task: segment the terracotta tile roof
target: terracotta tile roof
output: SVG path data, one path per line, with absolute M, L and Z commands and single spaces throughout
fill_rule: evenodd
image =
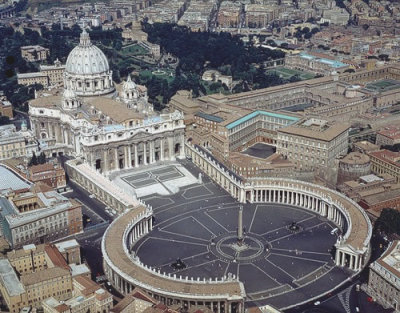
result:
M 31 166 L 29 169 L 32 174 L 40 173 L 41 172 L 50 171 L 54 170 L 54 168 L 53 164 L 47 163 L 43 164 L 40 164 Z
M 70 269 L 66 261 L 62 255 L 57 248 L 53 245 L 46 245 L 45 248 L 46 253 L 48 257 L 51 261 L 55 267 L 59 267 L 65 269 L 69 271 Z

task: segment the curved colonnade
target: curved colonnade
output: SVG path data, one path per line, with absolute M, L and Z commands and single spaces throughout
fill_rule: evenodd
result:
M 168 305 L 179 304 L 188 309 L 194 305 L 207 306 L 215 312 L 226 313 L 243 312 L 246 295 L 243 285 L 236 276 L 225 277 L 209 280 L 198 277 L 185 277 L 163 273 L 144 264 L 131 252 L 133 245 L 143 236 L 152 231 L 152 211 L 150 207 L 139 206 L 118 217 L 109 227 L 103 237 L 102 246 L 105 273 L 116 289 L 124 294 L 128 293 L 136 286 L 145 290 L 152 296 Z M 242 202 L 248 201 L 252 203 L 275 203 L 291 205 L 315 212 L 334 223 L 341 230 L 342 234 L 335 245 L 336 249 L 335 261 L 337 266 L 347 267 L 355 272 L 360 271 L 369 259 L 370 247 L 369 243 L 372 233 L 372 226 L 365 212 L 356 203 L 337 192 L 320 186 L 304 182 L 287 179 L 266 179 L 255 181 L 250 184 L 241 182 L 237 177 L 222 167 L 215 160 L 190 146 L 186 153 L 191 155 L 193 162 L 235 198 Z
M 156 299 L 168 305 L 179 304 L 188 309 L 192 306 L 207 306 L 215 312 L 222 313 L 230 313 L 243 312 L 243 306 L 245 295 L 244 286 L 235 275 L 230 275 L 220 278 L 208 279 L 197 277 L 180 276 L 163 273 L 142 263 L 139 259 L 131 250 L 136 241 L 153 229 L 151 207 L 139 206 L 118 217 L 109 227 L 104 234 L 102 242 L 103 264 L 105 273 L 108 279 L 120 293 L 127 294 L 135 287 L 140 287 Z

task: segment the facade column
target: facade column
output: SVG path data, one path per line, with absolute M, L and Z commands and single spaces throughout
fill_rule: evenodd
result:
M 155 163 L 156 162 L 155 157 L 155 146 L 154 141 L 153 139 L 150 143 L 150 161 L 151 163 Z
M 173 139 L 172 137 L 168 137 L 168 142 L 169 158 L 171 160 L 175 160 L 175 158 L 173 148 Z
M 185 144 L 184 137 L 182 134 L 181 138 L 181 142 L 180 157 L 182 157 L 182 159 L 185 155 Z
M 106 173 L 109 171 L 108 164 L 108 151 L 107 149 L 103 151 L 103 156 L 104 170 L 103 168 L 105 174 Z
M 139 167 L 138 160 L 138 155 L 137 144 L 135 144 L 134 147 L 134 155 L 135 167 Z
M 128 168 L 131 168 L 132 166 L 132 154 L 131 156 L 132 152 L 131 150 L 131 146 L 129 143 L 128 148 Z
M 118 157 L 118 148 L 113 148 L 115 149 L 114 152 L 114 157 L 115 167 L 114 165 L 115 170 L 118 170 L 119 165 L 118 162 L 119 164 Z
M 125 169 L 129 168 L 128 161 L 128 147 L 126 146 L 124 146 L 124 167 Z
M 143 162 L 144 160 L 143 164 L 146 165 L 147 165 L 147 150 L 146 152 L 147 146 L 145 142 L 143 144 L 143 160 L 144 158 Z
M 162 137 L 160 140 L 160 160 L 163 161 L 164 161 L 164 140 Z

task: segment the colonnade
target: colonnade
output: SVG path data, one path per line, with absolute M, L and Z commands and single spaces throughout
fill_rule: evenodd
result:
M 142 219 L 138 222 L 134 224 L 132 228 L 131 228 L 127 237 L 127 243 L 129 248 L 131 248 L 136 241 L 141 237 L 146 234 L 153 229 L 153 223 L 152 216 L 145 218 Z
M 346 251 L 338 250 L 335 256 L 335 264 L 338 266 L 347 267 L 352 270 L 355 271 L 362 269 L 363 263 L 363 256 L 359 254 L 352 253 L 351 251 Z
M 253 189 L 247 192 L 247 200 L 252 203 L 277 203 L 291 205 L 304 208 L 315 212 L 322 216 L 323 216 L 335 223 L 339 227 L 343 229 L 346 225 L 346 218 L 339 208 L 325 201 L 318 196 L 308 194 L 301 190 L 293 190 L 268 188 L 262 189 Z
M 261 203 L 278 203 L 296 206 L 315 212 L 331 221 L 341 229 L 343 234 L 335 245 L 336 249 L 335 261 L 337 266 L 347 267 L 356 272 L 362 269 L 368 259 L 369 255 L 370 246 L 369 242 L 372 234 L 372 226 L 364 211 L 356 203 L 335 191 L 319 186 L 295 180 L 278 178 L 269 180 L 267 179 L 245 182 L 243 179 L 227 169 L 216 160 L 198 147 L 187 144 L 187 153 L 191 156 L 194 163 L 199 167 L 211 178 L 240 202 Z M 362 235 L 352 232 L 352 224 L 351 215 L 355 218 L 362 219 L 357 221 L 358 231 L 362 230 Z M 360 236 L 364 239 L 355 241 L 362 243 L 356 245 L 347 243 L 353 241 L 349 238 L 354 237 Z M 346 206 L 338 202 L 332 200 L 332 196 L 346 204 Z M 360 223 L 364 226 L 360 228 Z
M 149 233 L 153 229 L 152 210 L 149 206 L 146 210 L 135 215 L 132 210 L 127 215 L 134 215 L 133 219 L 129 222 L 129 217 L 126 217 L 126 226 L 116 224 L 118 219 L 107 229 L 103 238 L 102 247 L 104 262 L 103 262 L 105 273 L 109 280 L 120 293 L 126 294 L 132 291 L 135 287 L 139 286 L 155 299 L 169 306 L 174 305 L 178 305 L 189 311 L 192 307 L 202 307 L 210 309 L 215 313 L 243 313 L 244 309 L 243 298 L 237 296 L 230 299 L 229 292 L 224 288 L 224 284 L 241 284 L 237 277 L 233 276 L 212 280 L 188 278 L 179 277 L 175 274 L 166 274 L 151 268 L 139 261 L 139 259 L 132 251 L 134 244 L 143 236 Z M 129 256 L 132 262 L 132 266 L 137 266 L 137 270 L 150 271 L 154 276 L 166 281 L 168 285 L 175 283 L 180 284 L 194 284 L 203 285 L 207 288 L 208 284 L 220 288 L 220 294 L 197 294 L 177 293 L 171 290 L 163 290 L 159 288 L 153 288 L 150 282 L 135 282 L 136 276 L 132 279 L 125 273 L 114 267 L 107 253 L 107 249 L 105 248 L 107 235 L 111 227 L 117 227 L 122 234 L 122 240 L 124 243 L 122 247 L 125 255 Z

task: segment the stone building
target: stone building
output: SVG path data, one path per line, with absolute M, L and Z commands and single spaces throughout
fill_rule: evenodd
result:
M 10 118 L 14 118 L 13 117 L 12 105 L 10 101 L 8 101 L 6 96 L 4 96 L 0 95 L 0 117 L 2 116 L 6 116 Z
M 108 313 L 113 306 L 113 296 L 94 282 L 88 278 L 80 275 L 72 279 L 73 285 L 73 296 L 65 301 L 59 301 L 59 299 L 52 297 L 48 298 L 43 301 L 43 313 L 58 313 L 62 312 L 75 313 L 85 313 L 89 312 Z
M 15 193 L 12 189 L 4 192 L 0 197 L 1 215 L 1 226 L 3 235 L 12 248 L 17 248 L 27 244 L 36 243 L 47 242 L 83 231 L 81 204 L 75 200 L 68 199 L 55 191 L 50 187 L 44 184 L 31 186 L 29 191 Z M 12 179 L 11 174 L 7 174 Z
M 339 161 L 338 172 L 337 184 L 348 181 L 357 179 L 361 176 L 367 175 L 370 173 L 371 169 L 370 159 L 369 156 L 358 152 L 351 152 Z
M 295 163 L 299 169 L 314 170 L 320 168 L 326 168 L 333 167 L 336 159 L 347 154 L 348 146 L 348 132 L 349 126 L 345 124 L 332 124 L 324 120 L 312 118 L 304 121 L 278 130 L 277 143 L 277 152 Z
M 38 151 L 38 146 L 37 141 L 34 137 L 32 133 L 24 128 L 20 130 L 22 131 L 17 131 L 15 125 L 9 124 L 11 125 L 6 125 L 0 126 L 0 160 L 22 157 L 31 157 L 33 153 Z
M 18 313 L 24 307 L 31 307 L 38 308 L 42 306 L 42 301 L 49 297 L 54 297 L 61 301 L 69 299 L 72 295 L 72 278 L 69 268 L 60 254 L 57 249 L 51 246 L 43 246 L 38 248 L 34 245 L 29 245 L 20 250 L 10 252 L 7 256 L 9 258 L 0 260 L 0 291 L 11 313 Z M 21 262 L 25 264 L 22 272 L 17 269 L 21 270 Z M 32 266 L 25 266 L 29 264 Z
M 339 72 L 343 72 L 350 67 L 346 64 L 337 60 L 326 57 L 323 57 L 302 52 L 298 54 L 287 54 L 285 58 L 285 66 L 290 68 L 312 72 L 316 74 L 327 75 L 331 74 L 334 71 Z
M 42 182 L 53 188 L 57 190 L 66 189 L 66 181 L 65 172 L 61 165 L 57 163 L 46 163 L 44 164 L 34 165 L 29 167 L 28 174 L 28 178 L 34 183 L 38 182 Z
M 29 102 L 29 111 L 32 128 L 37 137 L 49 142 L 49 146 L 46 153 L 65 153 L 69 155 L 82 158 L 92 169 L 97 170 L 104 174 L 122 169 L 140 166 L 184 156 L 184 124 L 182 114 L 178 112 L 159 114 L 153 111 L 152 105 L 148 103 L 146 90 L 141 86 L 136 85 L 129 77 L 117 93 L 112 80 L 112 73 L 109 67 L 107 59 L 101 50 L 92 44 L 88 35 L 85 30 L 81 33 L 80 44 L 72 50 L 67 59 L 64 76 L 64 88 L 63 92 L 55 91 L 51 96 L 43 95 Z
M 18 73 L 17 76 L 17 80 L 18 84 L 28 86 L 36 84 L 40 84 L 46 88 L 49 84 L 49 79 L 47 75 L 43 73 L 39 72 L 35 72 L 31 73 Z
M 369 295 L 373 297 L 373 299 L 384 306 L 384 308 L 393 309 L 395 313 L 400 313 L 400 267 L 399 263 L 400 257 L 400 241 L 396 240 L 391 243 L 383 255 L 377 260 L 370 265 L 368 285 L 366 290 Z
M 378 175 L 384 174 L 388 174 L 395 177 L 396 181 L 400 183 L 400 152 L 393 152 L 389 150 L 382 150 L 371 152 L 369 154 L 371 161 L 371 171 Z
M 37 45 L 32 45 L 34 46 L 23 46 L 20 48 L 22 57 L 26 60 L 30 62 L 41 61 L 46 60 L 47 58 L 50 54 L 50 50 L 41 46 Z
M 140 313 L 151 307 L 157 303 L 157 301 L 138 288 L 136 288 L 128 294 L 115 306 L 110 310 L 110 313 Z
M 17 73 L 18 84 L 25 85 L 29 86 L 35 84 L 40 84 L 45 87 L 58 85 L 63 83 L 63 79 L 65 67 L 58 59 L 54 63 L 54 65 L 40 65 L 40 72 L 22 73 Z
M 61 63 L 57 58 L 54 63 L 54 65 L 40 65 L 40 72 L 48 77 L 48 81 L 49 85 L 57 85 L 63 83 L 63 76 L 65 68 L 65 65 L 61 64 Z
M 383 146 L 389 145 L 391 146 L 400 143 L 400 127 L 395 125 L 391 125 L 383 128 L 376 132 L 376 145 Z

